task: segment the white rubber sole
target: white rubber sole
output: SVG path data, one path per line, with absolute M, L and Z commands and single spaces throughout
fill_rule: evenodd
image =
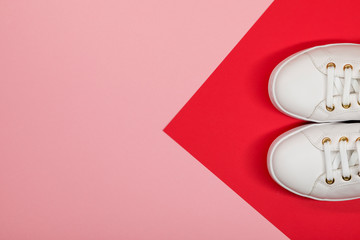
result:
M 298 115 L 290 112 L 283 108 L 278 101 L 275 94 L 275 90 L 276 80 L 277 76 L 283 67 L 288 63 L 298 56 L 306 53 L 315 49 L 331 46 L 340 45 L 358 45 L 360 44 L 350 43 L 337 43 L 335 44 L 330 44 L 318 46 L 306 49 L 302 51 L 296 53 L 290 56 L 278 64 L 272 72 L 269 80 L 268 89 L 269 96 L 272 103 L 279 111 L 291 117 L 299 119 L 306 121 L 316 122 L 320 123 L 327 122 L 339 122 L 339 120 L 335 120 L 321 121 L 301 116 Z
M 295 128 L 282 134 L 274 140 L 269 149 L 267 156 L 267 165 L 269 173 L 273 180 L 281 186 L 287 190 L 297 195 L 308 198 L 321 201 L 344 201 L 356 199 L 360 198 L 360 197 L 341 199 L 326 199 L 318 198 L 303 194 L 296 191 L 288 187 L 281 182 L 276 176 L 274 172 L 273 165 L 273 155 L 280 143 L 284 141 L 290 137 L 306 129 L 319 125 L 320 124 L 312 123 L 314 124 L 309 124 L 298 127 Z M 326 124 L 330 124 L 328 123 L 323 123 Z

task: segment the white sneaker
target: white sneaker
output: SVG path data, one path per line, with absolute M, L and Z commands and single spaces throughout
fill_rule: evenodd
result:
M 360 146 L 360 123 L 335 123 L 331 124 L 311 124 L 302 126 L 294 129 L 283 134 L 274 141 L 269 149 L 267 162 L 269 173 L 276 182 L 286 189 L 296 194 L 313 199 L 327 201 L 339 201 L 360 198 L 360 178 L 359 174 L 360 168 L 359 162 Z
M 334 44 L 314 47 L 297 53 L 289 57 L 280 63 L 273 71 L 270 78 L 269 87 L 269 92 L 270 98 L 274 105 L 281 111 L 290 116 L 301 119 L 318 122 L 328 122 L 350 120 L 360 120 L 360 96 L 359 92 L 360 88 L 359 82 L 360 78 L 360 44 L 355 44 L 346 43 L 342 44 Z

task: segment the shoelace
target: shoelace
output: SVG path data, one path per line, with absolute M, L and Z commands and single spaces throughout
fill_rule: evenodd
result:
M 352 73 L 353 69 L 352 65 L 348 64 L 344 65 L 343 69 L 344 71 L 344 79 L 343 84 L 340 78 L 335 76 L 335 70 L 336 66 L 333 62 L 327 63 L 327 90 L 326 105 L 326 109 L 331 112 L 335 109 L 334 100 L 334 95 L 342 95 L 342 107 L 346 109 L 350 108 L 351 105 L 350 100 L 350 95 L 351 91 L 357 93 L 357 101 L 360 106 L 360 88 L 359 84 L 357 80 L 352 78 Z
M 331 138 L 325 137 L 322 142 L 324 149 L 325 158 L 326 176 L 325 180 L 327 184 L 332 184 L 336 181 L 333 174 L 333 170 L 339 168 L 341 163 L 342 175 L 343 180 L 348 181 L 351 179 L 350 167 L 354 166 L 358 163 L 358 174 L 360 177 L 360 163 L 359 165 L 360 157 L 359 159 L 360 153 L 360 137 L 356 139 L 355 143 L 356 145 L 356 150 L 354 150 L 348 159 L 347 147 L 348 141 L 349 141 L 347 137 L 341 137 L 339 141 L 339 150 L 336 155 L 333 161 L 331 150 L 330 143 L 331 145 Z

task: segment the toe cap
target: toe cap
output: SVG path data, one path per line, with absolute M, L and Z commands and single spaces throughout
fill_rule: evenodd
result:
M 273 99 L 275 100 L 275 104 L 282 110 L 291 115 L 295 115 L 304 118 L 309 117 L 313 112 L 318 104 L 325 98 L 326 82 L 325 75 L 316 68 L 308 54 L 304 53 L 283 61 L 274 71 L 272 83 Z
M 279 137 L 281 138 L 271 151 L 269 162 L 269 171 L 276 182 L 300 194 L 307 195 L 311 192 L 316 180 L 324 171 L 324 161 L 322 152 L 312 145 L 305 135 L 300 132 L 290 136 Z

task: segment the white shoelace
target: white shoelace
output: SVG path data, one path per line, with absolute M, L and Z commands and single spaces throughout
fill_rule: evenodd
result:
M 360 88 L 359 84 L 357 80 L 352 78 L 353 67 L 349 64 L 346 64 L 343 69 L 344 71 L 344 78 L 343 83 L 340 78 L 335 76 L 335 71 L 336 65 L 331 62 L 327 66 L 327 90 L 326 103 L 326 107 L 328 111 L 333 111 L 335 107 L 334 104 L 334 95 L 342 95 L 342 104 L 343 108 L 348 109 L 351 105 L 350 100 L 350 96 L 351 92 L 355 92 L 357 95 L 357 100 L 360 105 Z
M 360 163 L 359 165 L 360 157 L 359 159 L 360 153 L 360 138 L 357 139 L 355 143 L 356 145 L 356 150 L 354 150 L 348 159 L 348 154 L 347 145 L 349 140 L 345 137 L 341 137 L 339 141 L 339 151 L 336 153 L 335 158 L 333 158 L 330 146 L 331 141 L 330 138 L 323 138 L 323 144 L 325 157 L 326 177 L 326 183 L 330 184 L 334 183 L 335 179 L 334 177 L 333 170 L 337 169 L 341 166 L 342 173 L 342 177 L 345 181 L 349 181 L 351 178 L 350 167 L 354 166 L 358 163 L 358 175 L 360 172 Z

